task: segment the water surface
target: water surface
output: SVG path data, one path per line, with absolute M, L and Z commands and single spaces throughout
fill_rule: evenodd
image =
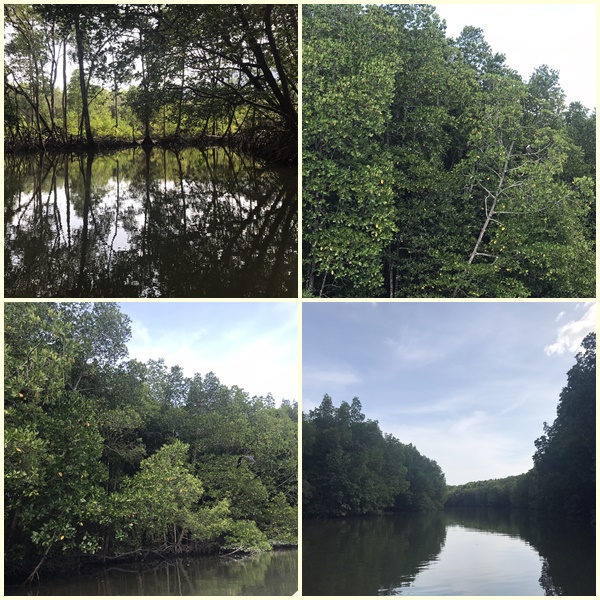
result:
M 273 596 L 292 596 L 297 589 L 298 551 L 294 549 L 277 551 L 239 558 L 215 557 L 188 557 L 168 560 L 149 565 L 138 563 L 127 565 L 116 565 L 85 576 L 72 575 L 49 581 L 30 588 L 10 588 L 4 593 L 11 595 L 88 596 L 103 595 L 121 595 L 204 596 L 211 595 L 252 596 L 256 595 Z
M 305 520 L 303 524 L 303 595 L 467 595 L 471 596 L 512 595 L 595 595 L 595 532 L 589 524 L 557 518 L 548 519 L 527 511 L 505 511 L 490 509 L 456 509 L 438 513 L 420 514 L 403 514 L 323 521 Z
M 136 148 L 105 155 L 70 155 L 48 154 L 24 157 L 8 156 L 5 160 L 5 297 L 297 297 L 297 168 L 274 167 L 224 149 L 145 150 Z

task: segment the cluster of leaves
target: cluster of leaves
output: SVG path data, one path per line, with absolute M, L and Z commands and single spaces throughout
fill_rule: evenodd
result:
M 265 550 L 276 544 L 297 542 L 297 406 L 285 400 L 277 408 L 271 396 L 250 398 L 241 388 L 223 386 L 214 374 L 186 378 L 179 367 L 167 368 L 162 360 L 141 363 L 125 359 L 131 323 L 115 304 L 20 303 L 5 305 L 4 367 L 5 371 L 4 480 L 5 551 L 7 560 L 19 560 L 56 555 L 117 555 L 149 548 L 175 553 L 210 548 Z M 236 467 L 238 455 L 252 452 L 257 462 Z
M 526 82 L 505 64 L 503 55 L 493 53 L 479 28 L 466 27 L 456 41 L 445 37 L 445 26 L 431 5 L 406 4 L 377 6 L 349 5 L 303 5 L 303 230 L 304 286 L 307 296 L 340 297 L 593 297 L 595 288 L 595 115 L 576 102 L 566 108 L 557 73 L 543 64 Z
M 95 136 L 110 134 L 117 137 L 143 136 L 146 141 L 157 135 L 169 136 L 234 133 L 240 130 L 283 132 L 297 140 L 297 5 L 72 5 L 68 6 L 42 5 L 5 5 L 5 138 L 15 144 L 33 143 L 43 146 L 49 142 L 64 141 L 75 134 L 93 146 Z M 67 66 L 71 60 L 78 66 L 67 82 Z
M 544 423 L 544 435 L 535 441 L 534 467 L 528 473 L 502 479 L 472 482 L 448 488 L 447 506 L 485 506 L 526 507 L 589 516 L 595 511 L 596 399 L 596 347 L 595 334 L 589 334 L 582 342 L 583 350 L 577 356 L 577 362 L 568 373 L 568 383 L 561 393 L 555 421 L 551 426 Z
M 436 462 L 420 454 L 414 446 L 403 444 L 391 435 L 383 435 L 376 421 L 366 420 L 359 399 L 354 397 L 351 404 L 344 402 L 336 410 L 329 395 L 325 395 L 320 407 L 303 415 L 303 514 L 307 516 L 341 516 L 377 513 L 386 510 L 436 510 L 443 507 L 446 487 L 444 474 Z

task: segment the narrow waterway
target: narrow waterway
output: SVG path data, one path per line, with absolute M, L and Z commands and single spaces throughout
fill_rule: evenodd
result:
M 567 520 L 563 518 L 546 518 L 526 510 L 516 511 L 485 509 L 456 509 L 437 513 L 419 514 L 402 514 L 323 521 L 303 521 L 303 595 L 431 595 L 506 596 L 563 595 L 595 595 L 595 531 L 589 523 Z

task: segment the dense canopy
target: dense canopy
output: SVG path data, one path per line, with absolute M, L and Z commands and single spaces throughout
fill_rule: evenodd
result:
M 445 27 L 432 6 L 419 4 L 369 5 L 303 5 L 303 263 L 305 296 L 331 297 L 595 297 L 595 113 L 576 102 L 566 107 L 557 72 L 543 64 L 525 81 L 486 43 L 483 30 L 466 26 L 457 39 L 446 38 Z
M 444 474 L 436 462 L 420 454 L 412 444 L 403 444 L 391 435 L 383 435 L 376 421 L 366 420 L 359 399 L 354 397 L 351 404 L 343 401 L 338 409 L 334 407 L 331 397 L 325 395 L 320 406 L 303 416 L 303 516 L 340 516 L 377 513 L 386 510 L 434 510 L 443 508 L 446 487 Z
M 5 305 L 4 480 L 5 554 L 8 576 L 32 574 L 46 563 L 57 567 L 84 560 L 108 560 L 123 556 L 161 555 L 229 550 L 266 550 L 275 545 L 297 543 L 297 405 L 285 400 L 276 408 L 273 397 L 250 397 L 241 388 L 222 385 L 214 373 L 186 377 L 180 367 L 167 368 L 163 360 L 150 360 L 144 364 L 127 358 L 127 344 L 130 334 L 130 319 L 111 303 L 87 304 L 19 303 Z M 248 454 L 255 458 L 237 467 L 239 456 Z

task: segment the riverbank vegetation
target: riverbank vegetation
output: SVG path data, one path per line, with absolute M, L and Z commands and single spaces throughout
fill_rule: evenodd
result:
M 336 297 L 595 297 L 595 113 L 576 101 L 566 106 L 557 71 L 546 65 L 539 66 L 526 81 L 506 63 L 504 56 L 493 51 L 480 28 L 465 27 L 457 39 L 446 38 L 445 27 L 432 6 L 420 4 L 358 5 L 303 5 L 303 268 L 305 296 Z
M 562 391 L 557 409 L 557 417 L 552 425 L 544 424 L 544 434 L 535 441 L 534 467 L 525 474 L 501 479 L 471 482 L 457 486 L 449 486 L 446 506 L 463 506 L 526 507 L 541 510 L 555 511 L 594 519 L 596 496 L 596 461 L 596 345 L 595 334 L 589 334 L 583 341 L 583 351 L 577 355 L 577 361 L 568 374 L 568 383 Z
M 297 543 L 297 405 L 285 399 L 278 408 L 271 396 L 250 398 L 241 388 L 224 386 L 214 373 L 185 377 L 180 367 L 169 368 L 159 359 L 143 363 L 127 359 L 126 344 L 130 336 L 130 319 L 113 303 L 6 303 L 5 308 L 4 476 L 5 570 L 7 579 L 36 577 L 48 563 L 56 566 L 148 556 L 159 557 L 193 552 L 206 553 L 268 550 L 274 546 Z M 238 461 L 243 454 L 254 458 Z
M 141 143 L 148 146 L 157 141 L 167 146 L 222 144 L 271 160 L 294 161 L 297 154 L 297 5 L 155 5 L 44 5 L 5 5 L 4 129 L 5 151 L 87 149 Z
M 521 507 L 595 519 L 596 393 L 596 334 L 590 334 L 582 341 L 582 350 L 577 356 L 576 363 L 567 374 L 568 382 L 561 393 L 553 425 L 543 424 L 544 434 L 535 441 L 534 467 L 525 474 L 500 479 L 472 482 L 456 486 L 446 486 L 444 474 L 436 462 L 420 454 L 413 445 L 402 443 L 391 435 L 382 433 L 376 421 L 365 420 L 358 397 L 350 405 L 345 401 L 336 409 L 327 394 L 318 408 L 303 415 L 303 515 L 311 517 L 324 516 L 343 516 L 407 510 L 436 510 L 445 507 Z
M 350 405 L 345 401 L 336 409 L 330 397 L 325 395 L 319 407 L 303 415 L 303 517 L 343 516 L 368 514 L 399 510 L 434 510 L 443 508 L 446 487 L 444 475 L 436 462 L 420 454 L 412 444 L 403 444 L 391 435 L 382 433 L 377 422 L 365 419 L 359 399 L 355 397 Z

